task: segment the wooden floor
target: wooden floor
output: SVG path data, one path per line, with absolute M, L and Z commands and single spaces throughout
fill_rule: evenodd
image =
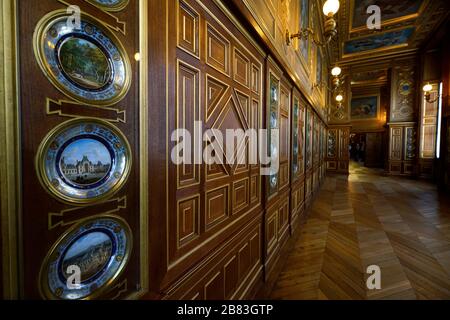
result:
M 426 182 L 402 178 L 382 177 L 382 171 L 364 168 L 352 163 L 350 176 L 334 176 L 328 177 L 314 203 L 309 217 L 301 233 L 271 294 L 272 299 L 412 299 L 450 299 L 450 197 L 446 195 L 439 195 L 434 185 Z M 382 290 L 369 290 L 366 285 L 366 268 L 371 265 L 378 265 L 381 269 Z

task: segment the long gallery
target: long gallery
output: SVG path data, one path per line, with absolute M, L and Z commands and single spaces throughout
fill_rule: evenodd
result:
M 450 4 L 448 0 L 4 0 L 0 1 L 0 251 L 0 300 L 291 300 L 450 299 Z

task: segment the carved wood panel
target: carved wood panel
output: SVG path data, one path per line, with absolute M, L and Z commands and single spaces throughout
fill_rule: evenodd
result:
M 241 299 L 248 296 L 253 284 L 254 277 L 260 275 L 262 271 L 261 262 L 261 252 L 262 246 L 261 225 L 258 218 L 243 229 L 230 240 L 225 246 L 221 246 L 209 259 L 201 262 L 196 269 L 190 270 L 179 284 L 169 291 L 165 298 L 175 300 L 212 300 L 235 299 Z
M 326 168 L 328 171 L 332 171 L 344 173 L 348 173 L 349 165 L 349 149 L 350 127 L 340 126 L 335 126 L 337 127 L 330 126 L 327 131 L 326 138 L 327 136 L 326 147 Z
M 392 127 L 390 133 L 391 131 L 390 140 L 390 160 L 396 161 L 400 161 L 402 160 L 403 138 L 403 127 Z
M 200 163 L 188 165 L 169 163 L 168 271 L 163 290 L 168 291 L 176 279 L 212 254 L 219 244 L 229 241 L 231 236 L 248 225 L 249 221 L 261 215 L 261 181 L 258 164 L 249 164 L 250 137 L 234 137 L 234 153 L 229 155 L 225 145 L 228 129 L 240 130 L 243 134 L 248 128 L 257 130 L 261 128 L 262 100 L 263 60 L 259 53 L 238 30 L 211 1 L 183 0 L 174 0 L 176 11 L 176 25 L 169 26 L 169 34 L 173 28 L 178 30 L 178 41 L 176 47 L 169 43 L 169 73 L 175 88 L 174 110 L 169 110 L 169 132 L 178 129 L 186 129 L 191 133 L 191 147 L 197 145 L 201 151 L 196 160 L 209 150 L 212 157 L 219 160 L 212 164 Z M 261 257 L 252 250 L 249 238 L 246 246 L 241 248 L 225 262 L 221 269 L 204 276 L 198 297 L 208 299 L 221 298 L 233 296 L 243 279 L 241 275 L 246 275 Z M 211 130 L 222 133 L 223 141 L 216 137 L 205 139 L 206 135 Z M 169 142 L 170 149 L 182 140 Z M 193 126 L 198 120 L 202 122 L 201 128 Z M 196 159 L 193 153 L 191 161 Z M 178 209 L 173 206 L 178 202 Z

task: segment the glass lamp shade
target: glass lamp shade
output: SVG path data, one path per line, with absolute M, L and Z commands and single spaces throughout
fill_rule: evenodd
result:
M 323 13 L 327 16 L 331 16 L 335 15 L 338 11 L 340 7 L 340 5 L 339 0 L 327 0 L 324 5 L 323 8 Z
M 336 99 L 337 102 L 342 102 L 343 101 L 343 97 L 340 93 L 339 95 L 337 95 L 335 99 Z
M 427 93 L 431 92 L 433 88 L 431 84 L 428 84 L 424 86 L 423 89 L 424 92 Z
M 333 68 L 331 72 L 332 75 L 335 76 L 335 77 L 340 75 L 342 71 L 341 68 L 336 66 L 336 67 Z

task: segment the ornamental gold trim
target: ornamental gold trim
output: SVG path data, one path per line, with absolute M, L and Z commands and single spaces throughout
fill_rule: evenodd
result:
M 124 47 L 120 41 L 102 21 L 84 12 L 81 15 L 81 19 L 91 24 L 100 28 L 102 32 L 116 47 L 123 61 L 124 71 L 124 80 L 121 88 L 117 88 L 119 93 L 109 99 L 103 100 L 94 100 L 86 98 L 76 94 L 70 90 L 55 77 L 52 67 L 48 62 L 45 56 L 44 41 L 49 27 L 51 27 L 52 22 L 57 22 L 65 17 L 70 17 L 65 10 L 56 10 L 45 15 L 37 24 L 33 37 L 33 46 L 35 57 L 41 69 L 45 76 L 52 84 L 56 88 L 62 93 L 69 98 L 82 103 L 86 103 L 91 105 L 110 106 L 115 104 L 124 99 L 124 98 L 128 93 L 131 86 L 131 78 L 132 70 L 130 61 L 127 53 Z
M 35 161 L 35 169 L 40 182 L 43 188 L 53 197 L 66 204 L 82 206 L 101 202 L 108 199 L 119 191 L 127 181 L 132 167 L 132 154 L 131 147 L 126 137 L 117 127 L 106 121 L 95 118 L 79 118 L 67 121 L 59 125 L 49 132 L 40 145 L 36 154 Z M 99 196 L 88 199 L 84 199 L 71 197 L 59 191 L 53 182 L 49 180 L 46 171 L 46 156 L 55 138 L 62 134 L 65 130 L 83 123 L 93 123 L 107 128 L 119 138 L 125 144 L 124 148 L 126 151 L 126 164 L 121 176 L 112 188 Z

